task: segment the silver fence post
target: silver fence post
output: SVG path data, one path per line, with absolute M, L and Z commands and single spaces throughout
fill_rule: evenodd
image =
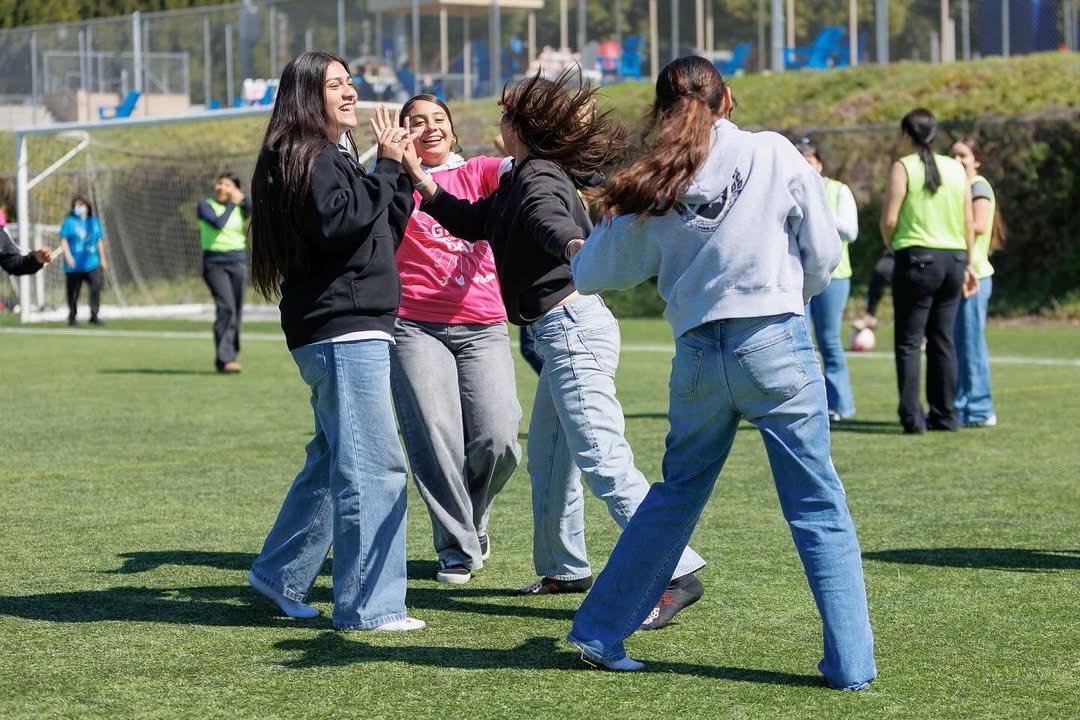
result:
M 1002 50 L 1002 57 L 1010 57 L 1010 4 L 1009 0 L 1002 0 L 1001 11 L 1001 28 Z
M 499 84 L 502 76 L 501 61 L 501 11 L 498 0 L 493 0 L 489 24 L 490 45 L 491 89 L 494 96 L 499 96 Z M 418 4 L 418 0 L 413 1 Z
M 412 94 L 419 94 L 420 90 L 420 15 L 419 0 L 412 0 L 411 7 L 411 38 L 412 44 L 411 51 L 413 71 L 413 87 L 411 91 Z M 498 13 L 497 7 L 493 4 L 492 14 L 494 18 Z
M 45 302 L 44 282 L 45 276 L 45 272 L 39 272 L 34 274 L 34 293 L 37 307 L 43 307 Z M 35 224 L 33 230 L 33 241 L 31 246 L 34 252 L 41 249 L 43 245 L 42 240 L 43 230 L 41 224 Z
M 346 29 L 345 25 L 346 21 L 345 3 L 344 0 L 337 0 L 337 19 L 338 23 L 337 34 L 337 51 L 339 57 L 344 57 L 346 50 Z
M 204 61 L 203 73 L 204 106 L 208 107 L 212 100 L 211 73 L 212 54 L 211 49 L 211 36 L 209 16 L 204 14 L 203 19 L 203 63 Z
M 587 7 L 586 0 L 577 0 L 577 50 L 580 54 L 587 43 Z
M 143 92 L 143 50 L 142 43 L 143 35 L 141 25 L 141 17 L 139 11 L 135 11 L 132 15 L 133 62 L 134 86 L 135 91 Z
M 889 64 L 890 60 L 889 47 L 889 21 L 888 16 L 889 8 L 889 4 L 888 0 L 875 0 L 875 28 L 877 60 L 878 64 L 884 65 Z
M 226 100 L 224 104 L 227 107 L 231 106 L 234 98 L 233 57 L 232 28 L 228 23 L 225 27 L 225 52 L 226 74 Z
M 32 113 L 33 123 L 37 124 L 37 116 L 39 100 L 39 93 L 37 59 L 37 35 L 36 31 L 32 31 L 30 35 L 30 52 L 31 56 L 30 60 L 31 80 L 31 92 L 33 108 Z
M 781 73 L 785 68 L 785 60 L 784 43 L 785 31 L 784 0 L 771 0 L 771 29 L 772 71 Z
M 83 94 L 82 103 L 82 108 L 76 108 L 77 120 L 81 121 L 85 119 L 77 115 L 86 114 L 85 120 L 89 120 L 89 96 L 87 82 L 87 74 L 88 70 L 87 66 L 86 49 L 86 33 L 85 29 L 81 29 L 78 33 L 80 79 L 79 87 Z
M 268 79 L 274 76 L 277 63 L 277 33 L 278 35 L 276 7 L 270 6 L 268 13 L 268 25 L 269 35 L 268 39 L 269 49 L 269 67 L 267 77 Z
M 28 137 L 22 133 L 15 133 L 16 153 L 16 204 L 19 232 L 18 236 L 19 244 L 26 248 L 30 234 L 30 220 L 28 190 Z M 20 276 L 19 287 L 20 320 L 24 323 L 29 322 L 31 313 L 30 300 L 30 275 Z
M 671 0 L 670 4 L 671 20 L 671 60 L 677 59 L 679 55 L 680 29 L 679 24 L 679 4 L 678 0 Z
M 650 61 L 650 76 L 654 79 L 658 77 L 660 69 L 660 53 L 659 40 L 658 17 L 658 0 L 649 0 L 649 18 L 650 32 L 649 39 Z
M 971 59 L 970 14 L 970 4 L 969 0 L 961 0 L 960 4 L 961 24 L 961 51 L 963 60 L 967 61 Z

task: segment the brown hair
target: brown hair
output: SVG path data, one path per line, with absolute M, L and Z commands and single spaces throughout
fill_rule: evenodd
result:
M 1005 246 L 1007 238 L 1007 227 L 1000 211 L 1000 203 L 995 201 L 994 206 L 994 216 L 990 242 L 990 251 L 993 252 L 1000 250 Z M 970 149 L 973 155 L 977 159 L 980 153 L 979 151 L 980 143 L 974 137 L 968 136 L 955 141 L 965 145 Z
M 403 127 L 406 120 L 417 102 L 424 101 L 436 104 L 444 111 L 450 124 L 453 135 L 453 142 L 451 146 L 451 152 L 461 152 L 460 142 L 458 138 L 451 111 L 445 102 L 433 94 L 422 93 L 409 98 L 403 105 L 399 114 L 399 125 Z
M 607 187 L 598 196 L 605 215 L 630 214 L 659 216 L 669 212 L 690 183 L 707 156 L 714 119 L 723 112 L 727 86 L 720 74 L 712 64 L 703 58 L 694 56 L 677 59 L 665 67 L 656 81 L 656 96 L 643 138 L 649 147 L 641 159 L 615 175 Z
M 587 82 L 581 83 L 580 70 L 566 69 L 553 81 L 543 78 L 539 74 L 505 87 L 498 104 L 503 107 L 503 117 L 514 129 L 531 156 L 556 163 L 569 175 L 577 180 L 588 181 L 596 173 L 618 161 L 629 145 L 630 130 L 611 118 L 612 110 L 596 112 L 596 90 Z M 569 92 L 571 81 L 581 86 L 576 93 Z

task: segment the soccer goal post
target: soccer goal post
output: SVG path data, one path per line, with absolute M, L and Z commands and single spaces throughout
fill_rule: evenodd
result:
M 16 129 L 16 221 L 6 228 L 25 252 L 48 246 L 60 252 L 59 230 L 77 195 L 87 199 L 103 230 L 106 261 L 101 314 L 104 319 L 130 317 L 213 317 L 213 305 L 202 279 L 202 255 L 196 209 L 199 202 L 212 194 L 215 180 L 223 171 L 238 175 L 246 193 L 270 112 L 266 107 L 214 111 L 206 114 L 84 123 L 68 123 Z M 17 278 L 17 301 L 21 322 L 56 321 L 67 317 L 66 285 L 61 255 L 37 275 Z M 251 304 L 251 316 L 277 317 L 275 309 Z M 79 317 L 86 318 L 87 291 L 81 292 Z M 373 103 L 356 103 L 359 116 L 377 105 Z

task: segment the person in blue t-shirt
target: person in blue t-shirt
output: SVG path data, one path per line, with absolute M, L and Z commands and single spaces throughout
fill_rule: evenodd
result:
M 83 196 L 73 198 L 71 211 L 62 224 L 59 233 L 64 260 L 63 269 L 66 275 L 66 285 L 69 310 L 68 325 L 77 325 L 77 303 L 83 282 L 89 284 L 90 304 L 90 323 L 96 325 L 103 324 L 99 317 L 100 299 L 103 282 L 103 273 L 107 268 L 102 227 L 89 202 Z

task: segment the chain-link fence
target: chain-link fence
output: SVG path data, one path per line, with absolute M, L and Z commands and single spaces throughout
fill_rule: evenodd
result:
M 453 99 L 490 95 L 508 79 L 538 70 L 551 74 L 576 61 L 597 81 L 649 77 L 673 57 L 694 53 L 710 57 L 724 73 L 830 68 L 860 63 L 917 60 L 934 62 L 1077 48 L 1077 0 L 659 0 L 459 0 L 246 0 L 241 3 L 60 24 L 0 30 L 0 127 L 123 116 L 164 115 L 271 102 L 276 78 L 290 58 L 307 49 L 333 50 L 350 61 L 362 99 L 391 101 L 423 89 Z

